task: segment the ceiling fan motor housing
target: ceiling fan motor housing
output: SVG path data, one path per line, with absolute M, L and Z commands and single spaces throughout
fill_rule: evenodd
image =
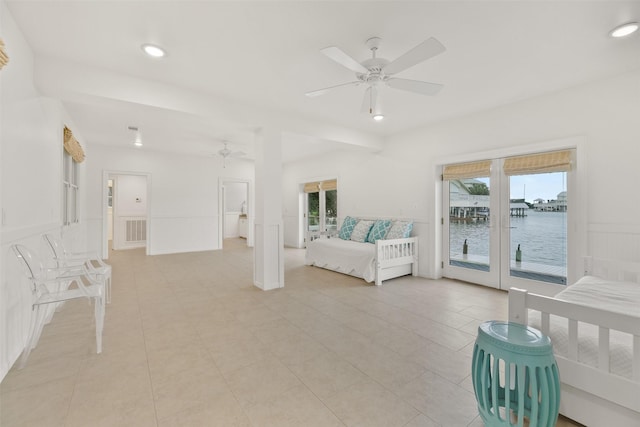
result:
M 371 58 L 366 60 L 361 63 L 368 71 L 366 74 L 362 73 L 356 73 L 357 78 L 362 81 L 368 83 L 375 83 L 384 81 L 388 78 L 383 71 L 384 67 L 391 62 L 383 58 Z

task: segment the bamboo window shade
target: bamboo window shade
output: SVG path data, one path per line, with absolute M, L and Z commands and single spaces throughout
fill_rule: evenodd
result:
M 310 193 L 318 192 L 321 190 L 326 191 L 337 190 L 337 180 L 335 179 L 331 180 L 313 182 L 305 183 L 304 186 L 304 193 Z
M 85 155 L 83 150 L 81 146 L 74 136 L 72 132 L 69 128 L 65 126 L 64 129 L 64 135 L 63 142 L 65 151 L 70 155 L 75 162 L 80 163 L 85 159 Z
M 9 58 L 5 50 L 5 46 L 3 41 L 4 40 L 0 39 L 0 69 L 1 69 L 9 62 Z
M 446 165 L 443 172 L 443 180 L 456 180 L 470 178 L 489 177 L 491 172 L 491 160 L 484 160 L 475 162 Z
M 503 168 L 505 175 L 509 176 L 516 175 L 535 174 L 557 172 L 566 172 L 571 170 L 571 150 L 564 150 L 516 157 L 506 158 L 504 162 Z

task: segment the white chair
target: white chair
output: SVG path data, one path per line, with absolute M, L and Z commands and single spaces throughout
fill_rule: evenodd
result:
M 67 252 L 61 240 L 50 234 L 44 234 L 43 238 L 48 248 L 51 252 L 58 268 L 69 268 L 73 272 L 73 267 L 81 267 L 84 265 L 93 277 L 103 281 L 105 286 L 105 295 L 107 304 L 111 302 L 111 281 L 112 271 L 111 266 L 105 263 L 98 254 L 94 252 L 73 253 Z
M 31 283 L 32 303 L 32 313 L 28 338 L 20 360 L 19 370 L 25 366 L 31 351 L 37 344 L 44 326 L 50 319 L 58 305 L 67 301 L 80 298 L 86 298 L 94 301 L 94 313 L 96 329 L 96 344 L 97 354 L 102 352 L 102 335 L 105 311 L 104 285 L 93 278 L 87 269 L 83 267 L 83 274 L 67 274 L 68 271 L 57 269 L 46 269 L 38 259 L 33 255 L 29 249 L 22 245 L 12 245 L 11 248 L 19 263 L 23 272 Z

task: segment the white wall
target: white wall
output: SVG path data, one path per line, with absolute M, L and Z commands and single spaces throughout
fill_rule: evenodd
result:
M 253 180 L 253 164 L 238 160 L 223 170 L 214 158 L 193 156 L 131 148 L 117 148 L 95 145 L 92 149 L 92 156 L 87 158 L 87 205 L 88 239 L 96 245 L 96 250 L 102 246 L 104 208 L 103 171 L 118 173 L 143 173 L 150 174 L 150 191 L 147 195 L 149 206 L 149 233 L 147 237 L 148 250 L 150 255 L 218 249 L 218 184 L 220 173 L 224 171 L 224 177 Z
M 2 218 L 0 240 L 0 380 L 4 376 L 21 352 L 24 345 L 31 314 L 31 297 L 28 285 L 16 261 L 10 251 L 10 245 L 18 243 L 25 245 L 41 256 L 49 254 L 43 250 L 41 234 L 46 232 L 58 235 L 64 234 L 65 243 L 73 249 L 84 242 L 84 227 L 80 225 L 62 228 L 61 221 L 63 138 L 63 127 L 65 123 L 74 129 L 73 124 L 59 102 L 41 96 L 33 83 L 34 60 L 32 51 L 14 21 L 4 2 L 0 2 L 0 28 L 10 59 L 10 63 L 0 71 L 0 130 L 1 134 L 0 157 L 1 166 L 0 171 Z M 80 200 L 80 213 L 82 221 L 84 191 L 84 164 L 79 166 Z M 81 133 L 73 131 L 82 144 Z
M 147 181 L 146 176 L 132 175 L 119 175 L 117 179 L 114 196 L 119 216 L 146 216 L 147 210 Z
M 225 182 L 225 192 L 226 198 L 225 205 L 225 209 L 227 213 L 235 212 L 236 213 L 241 213 L 242 209 L 243 202 L 247 202 L 248 188 L 247 183 L 239 182 Z
M 301 230 L 298 226 L 300 214 L 304 207 L 300 199 L 301 183 L 325 179 L 338 178 L 338 201 L 339 223 L 347 216 L 375 217 L 401 219 L 410 219 L 414 221 L 414 230 L 412 235 L 419 237 L 421 260 L 430 257 L 426 239 L 429 221 L 426 215 L 428 203 L 423 197 L 415 197 L 411 190 L 405 191 L 408 182 L 417 178 L 424 171 L 424 166 L 418 162 L 407 162 L 405 153 L 392 150 L 384 150 L 378 153 L 358 153 L 347 151 L 332 154 L 306 161 L 286 165 L 283 174 L 283 212 L 285 228 L 285 246 L 298 246 Z M 427 276 L 430 272 L 420 265 L 420 275 Z
M 503 150 L 574 137 L 584 142 L 579 148 L 578 157 L 585 179 L 577 184 L 587 193 L 585 217 L 586 231 L 572 247 L 575 253 L 640 261 L 640 198 L 636 197 L 635 187 L 640 180 L 640 169 L 637 164 L 640 154 L 640 71 L 627 74 L 441 123 L 389 138 L 379 154 L 332 156 L 286 166 L 283 183 L 286 242 L 292 243 L 298 237 L 296 231 L 299 209 L 298 184 L 319 175 L 334 175 L 338 177 L 338 199 L 340 218 L 348 215 L 400 217 L 412 218 L 418 222 L 417 233 L 420 237 L 420 275 L 435 276 L 438 272 L 440 242 L 438 238 L 440 212 L 438 206 L 440 194 L 437 166 L 444 159 L 467 157 L 472 153 Z

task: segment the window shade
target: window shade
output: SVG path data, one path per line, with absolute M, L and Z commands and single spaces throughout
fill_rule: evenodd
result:
M 467 178 L 489 177 L 491 170 L 491 161 L 489 160 L 475 162 L 447 165 L 446 165 L 443 172 L 443 180 L 457 180 Z
M 75 162 L 80 163 L 85 159 L 85 155 L 83 150 L 79 143 L 73 135 L 71 130 L 65 126 L 64 131 L 64 136 L 63 141 L 65 152 L 66 150 Z
M 321 190 L 325 191 L 336 190 L 337 188 L 337 180 L 332 180 L 322 181 L 306 183 L 304 185 L 304 192 L 307 193 L 319 192 Z
M 4 43 L 2 39 L 0 39 L 0 69 L 1 69 L 9 62 L 9 58 L 6 52 L 4 47 Z
M 329 180 L 327 181 L 323 181 L 321 184 L 321 186 L 322 190 L 327 191 L 336 190 L 337 188 L 337 180 Z
M 537 154 L 523 156 L 513 157 L 505 159 L 503 168 L 505 175 L 509 176 L 516 175 L 533 174 L 557 172 L 566 172 L 571 170 L 571 150 L 560 151 Z

